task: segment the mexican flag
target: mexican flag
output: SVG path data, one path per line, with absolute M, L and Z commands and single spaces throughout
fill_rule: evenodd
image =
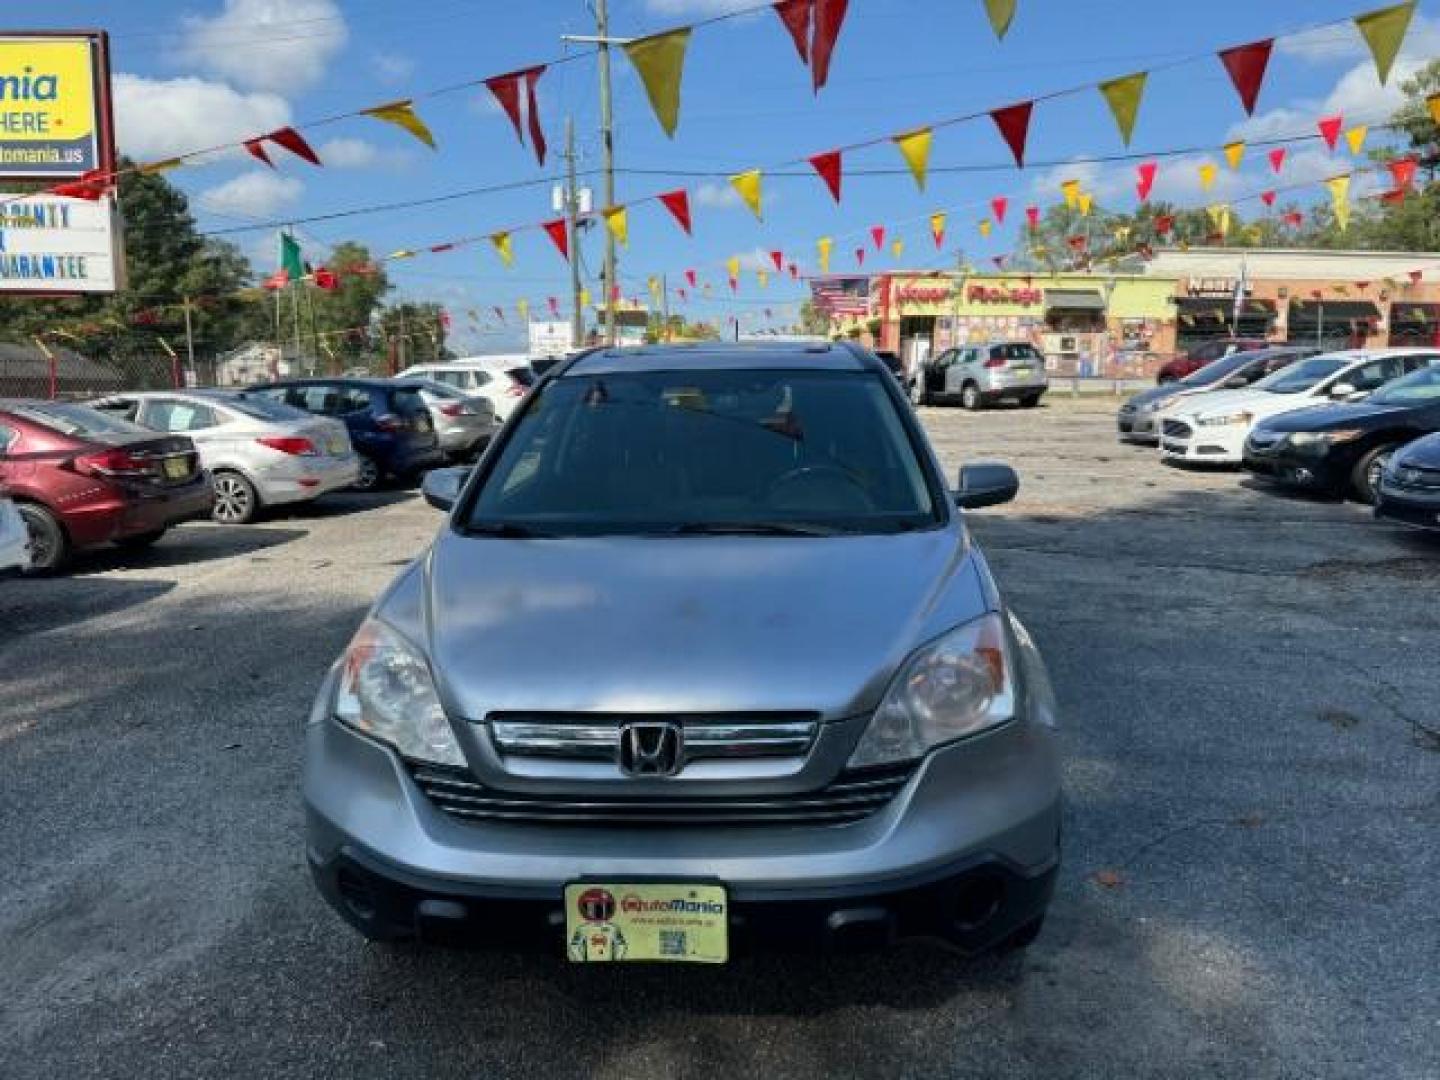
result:
M 279 270 L 276 274 L 284 274 L 286 282 L 299 282 L 305 275 L 299 243 L 289 233 L 280 233 L 279 238 Z

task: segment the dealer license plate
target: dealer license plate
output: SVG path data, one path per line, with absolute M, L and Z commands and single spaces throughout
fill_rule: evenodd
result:
M 577 962 L 646 961 L 724 964 L 728 958 L 728 899 L 723 886 L 692 884 L 639 884 L 581 882 L 565 886 L 566 950 L 569 960 Z
M 1020 376 L 1029 376 L 1033 369 L 1029 366 L 1015 366 L 1012 370 L 1015 375 Z
M 327 449 L 330 455 L 335 456 L 340 456 L 345 455 L 348 451 L 347 440 L 338 435 L 333 435 L 329 437 L 327 444 Z
M 164 474 L 168 479 L 177 480 L 185 478 L 190 472 L 188 461 L 182 457 L 164 458 L 163 465 Z

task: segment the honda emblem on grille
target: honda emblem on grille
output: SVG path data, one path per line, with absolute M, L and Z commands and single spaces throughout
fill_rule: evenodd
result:
M 683 765 L 683 728 L 676 722 L 636 722 L 622 725 L 619 732 L 619 764 L 622 771 L 631 776 L 672 776 L 678 773 Z

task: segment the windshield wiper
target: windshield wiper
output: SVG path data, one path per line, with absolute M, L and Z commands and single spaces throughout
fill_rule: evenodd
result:
M 836 535 L 837 530 L 817 524 L 774 521 L 693 521 L 679 524 L 667 529 L 667 533 L 675 535 L 750 535 L 824 537 Z
M 503 538 L 541 538 L 554 535 L 512 522 L 484 521 L 472 522 L 467 524 L 465 531 L 467 535 L 472 535 Z

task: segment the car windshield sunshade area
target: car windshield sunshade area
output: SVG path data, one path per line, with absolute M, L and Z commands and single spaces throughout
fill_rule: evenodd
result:
M 1347 357 L 1316 357 L 1296 363 L 1253 384 L 1253 389 L 1282 394 L 1295 394 L 1302 393 L 1314 387 L 1322 381 L 1347 367 L 1353 361 Z
M 1393 405 L 1420 405 L 1430 403 L 1440 404 L 1440 366 L 1433 366 L 1422 369 L 1392 383 L 1374 394 L 1370 399 L 1372 404 Z
M 259 396 L 238 395 L 218 396 L 214 399 L 249 418 L 281 422 L 310 419 L 310 414 L 280 402 L 271 401 Z
M 760 370 L 690 372 L 639 372 L 567 377 L 547 386 L 525 415 L 480 489 L 468 513 L 467 530 L 490 535 L 704 534 L 811 535 L 900 532 L 934 525 L 941 518 L 918 453 L 880 374 Z
M 1207 386 L 1221 381 L 1256 359 L 1254 353 L 1235 353 L 1228 357 L 1213 361 L 1180 380 L 1181 384 L 1188 386 Z
M 150 430 L 118 416 L 109 414 L 84 406 L 53 402 L 42 404 L 29 404 L 14 410 L 28 418 L 63 434 L 73 436 L 106 435 L 128 435 L 151 434 Z

